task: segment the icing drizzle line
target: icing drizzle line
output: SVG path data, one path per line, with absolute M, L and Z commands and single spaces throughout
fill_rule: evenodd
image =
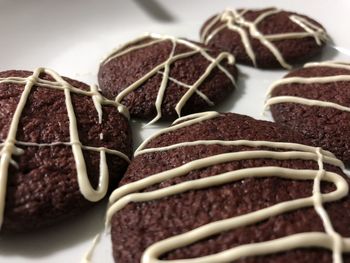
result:
M 109 178 L 106 154 L 113 154 L 129 162 L 130 160 L 124 153 L 102 147 L 94 147 L 82 145 L 79 139 L 79 134 L 71 96 L 72 93 L 88 96 L 92 99 L 98 115 L 99 123 L 102 123 L 102 105 L 111 105 L 116 107 L 121 114 L 128 118 L 128 112 L 126 108 L 116 102 L 105 99 L 101 95 L 97 90 L 97 86 L 92 86 L 90 91 L 81 90 L 73 86 L 66 81 L 54 71 L 46 68 L 37 68 L 32 75 L 25 78 L 15 77 L 0 78 L 0 83 L 6 83 L 21 84 L 25 85 L 19 101 L 11 121 L 7 137 L 4 142 L 0 144 L 0 228 L 3 222 L 5 206 L 8 172 L 10 164 L 18 169 L 18 164 L 12 159 L 12 155 L 21 155 L 25 151 L 17 146 L 48 147 L 62 145 L 71 146 L 76 166 L 78 182 L 80 191 L 85 198 L 92 202 L 98 201 L 104 197 L 107 191 Z M 59 90 L 64 92 L 69 124 L 70 142 L 34 143 L 17 141 L 16 136 L 21 116 L 33 87 L 41 87 Z M 82 149 L 100 153 L 100 171 L 99 182 L 97 190 L 93 189 L 89 181 L 85 162 Z M 40 76 L 43 72 L 54 79 L 53 81 L 41 79 Z
M 339 235 L 334 229 L 331 221 L 322 203 L 338 201 L 347 195 L 349 191 L 349 187 L 346 181 L 342 176 L 324 169 L 323 163 L 334 165 L 343 169 L 345 165 L 331 153 L 322 149 L 295 143 L 241 140 L 233 141 L 211 140 L 204 140 L 189 142 L 185 142 L 157 148 L 145 148 L 149 141 L 162 134 L 171 132 L 221 115 L 215 112 L 205 112 L 183 117 L 176 121 L 173 126 L 160 131 L 145 141 L 137 150 L 136 155 L 140 155 L 152 152 L 166 151 L 180 147 L 195 145 L 208 145 L 212 144 L 229 145 L 239 145 L 253 147 L 261 146 L 280 149 L 285 151 L 261 150 L 256 150 L 226 153 L 211 156 L 195 160 L 178 167 L 152 175 L 121 187 L 115 190 L 110 197 L 110 206 L 107 212 L 106 227 L 108 227 L 112 216 L 131 202 L 145 202 L 159 199 L 193 190 L 204 189 L 225 184 L 246 178 L 277 177 L 295 180 L 314 180 L 312 196 L 284 202 L 256 211 L 239 216 L 210 223 L 197 228 L 185 233 L 162 240 L 153 244 L 144 251 L 141 263 L 158 263 L 166 261 L 158 259 L 161 255 L 181 247 L 187 246 L 214 235 L 241 227 L 257 223 L 275 216 L 298 209 L 313 206 L 319 215 L 325 228 L 325 232 L 309 232 L 296 234 L 273 240 L 258 243 L 241 245 L 212 255 L 196 258 L 177 260 L 169 260 L 165 262 L 184 263 L 229 262 L 244 257 L 271 254 L 299 248 L 318 247 L 333 250 L 333 263 L 342 263 L 342 252 L 350 252 L 350 238 L 345 238 Z M 214 165 L 237 160 L 259 159 L 260 158 L 269 158 L 279 160 L 289 160 L 293 159 L 310 160 L 318 162 L 318 170 L 306 169 L 301 170 L 274 166 L 247 168 L 223 173 L 199 179 L 187 181 L 171 186 L 148 192 L 140 192 L 146 188 L 176 177 L 184 176 L 191 171 L 208 167 Z M 332 183 L 336 186 L 336 190 L 323 195 L 320 188 L 321 181 Z
M 157 115 L 148 124 L 154 123 L 161 118 L 161 108 L 164 98 L 164 94 L 169 81 L 171 81 L 179 85 L 188 89 L 176 105 L 175 109 L 178 115 L 181 116 L 181 111 L 184 106 L 190 97 L 195 93 L 201 97 L 208 105 L 213 106 L 214 103 L 204 94 L 198 90 L 200 86 L 207 78 L 213 70 L 216 67 L 226 75 L 235 87 L 235 82 L 234 78 L 220 63 L 226 58 L 229 64 L 234 64 L 234 59 L 233 55 L 226 52 L 222 52 L 215 58 L 209 55 L 206 49 L 196 44 L 189 41 L 171 36 L 156 34 L 152 33 L 148 33 L 132 41 L 111 52 L 101 63 L 103 65 L 114 59 L 136 50 L 144 48 L 166 41 L 171 41 L 172 45 L 172 48 L 168 58 L 163 62 L 156 66 L 139 79 L 127 87 L 115 97 L 116 102 L 120 103 L 129 93 L 138 88 L 150 78 L 156 74 L 162 74 L 162 80 L 158 92 L 155 104 Z M 205 71 L 193 84 L 186 84 L 180 81 L 170 77 L 170 68 L 172 64 L 179 60 L 187 58 L 197 54 L 201 55 L 210 62 Z M 184 45 L 193 50 L 181 53 L 175 55 L 175 51 L 178 44 Z M 149 42 L 138 44 L 140 41 L 151 39 Z
M 328 39 L 328 37 L 324 29 L 312 23 L 308 20 L 298 15 L 290 15 L 289 19 L 302 28 L 305 32 L 295 32 L 265 35 L 258 29 L 258 25 L 266 18 L 272 15 L 282 12 L 282 10 L 275 8 L 270 8 L 261 14 L 253 21 L 249 21 L 244 18 L 244 15 L 251 10 L 245 9 L 239 12 L 234 9 L 228 9 L 214 17 L 203 30 L 201 35 L 201 39 L 206 45 L 216 35 L 224 29 L 228 29 L 237 32 L 240 36 L 246 52 L 255 67 L 257 66 L 255 54 L 250 38 L 251 37 L 260 41 L 260 43 L 266 47 L 275 57 L 282 67 L 289 69 L 293 67 L 287 63 L 278 49 L 273 43 L 275 41 L 290 39 L 296 39 L 300 38 L 313 37 L 318 45 L 320 45 Z M 210 30 L 219 22 L 225 22 L 223 24 L 212 31 Z
M 316 62 L 308 63 L 304 65 L 305 68 L 312 67 L 329 67 L 349 70 L 349 74 L 347 75 L 324 76 L 318 77 L 290 77 L 281 79 L 273 83 L 269 88 L 267 93 L 264 108 L 265 112 L 270 106 L 274 104 L 285 103 L 294 103 L 312 106 L 324 107 L 328 107 L 343 111 L 350 112 L 350 107 L 344 106 L 337 103 L 326 101 L 310 99 L 305 98 L 296 96 L 279 96 L 271 97 L 272 93 L 274 89 L 281 85 L 285 85 L 297 83 L 298 84 L 326 83 L 329 83 L 343 81 L 350 81 L 350 64 L 342 62 L 336 61 L 326 61 L 322 62 Z

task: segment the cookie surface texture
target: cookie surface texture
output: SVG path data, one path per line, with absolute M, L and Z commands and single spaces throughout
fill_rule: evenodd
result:
M 341 170 L 343 164 L 330 153 L 319 148 L 306 146 L 307 141 L 299 134 L 270 122 L 256 120 L 246 116 L 228 113 L 205 112 L 184 117 L 177 121 L 170 127 L 159 132 L 145 141 L 138 149 L 119 188 L 112 193 L 107 218 L 111 223 L 113 251 L 116 262 L 160 262 L 156 260 L 181 260 L 188 262 L 331 262 L 333 258 L 349 262 L 350 245 L 349 241 L 350 199 L 348 193 L 348 180 Z
M 128 164 L 131 153 L 131 137 L 126 109 L 112 101 L 108 101 L 102 97 L 95 86 L 90 87 L 83 83 L 60 76 L 52 70 L 44 68 L 38 68 L 34 72 L 13 70 L 0 72 L 0 101 L 1 105 L 0 130 L 1 149 L 0 160 L 0 200 L 2 231 L 7 232 L 32 230 L 41 227 L 51 225 L 68 217 L 81 214 L 95 203 L 105 197 L 108 191 L 116 187 Z
M 221 49 L 229 52 L 235 55 L 237 62 L 250 65 L 261 68 L 291 68 L 293 64 L 305 61 L 310 58 L 320 53 L 325 43 L 328 39 L 326 31 L 319 23 L 312 19 L 303 15 L 275 8 L 268 8 L 266 9 L 228 9 L 206 21 L 202 28 L 200 33 L 202 42 L 209 46 Z
M 331 151 L 347 165 L 350 164 L 350 83 L 350 65 L 345 63 L 333 61 L 326 61 L 318 63 L 308 63 L 303 68 L 292 71 L 282 79 L 272 84 L 268 96 L 267 103 L 271 108 L 272 116 L 276 122 L 299 131 L 315 146 L 319 146 Z
M 98 76 L 101 89 L 104 95 L 110 99 L 114 99 L 127 107 L 132 117 L 149 120 L 153 123 L 160 119 L 166 120 L 178 118 L 178 116 L 205 110 L 209 107 L 219 104 L 234 90 L 237 71 L 234 65 L 234 58 L 231 54 L 210 49 L 198 43 L 183 39 L 154 34 L 149 34 L 135 40 L 112 52 L 101 64 Z

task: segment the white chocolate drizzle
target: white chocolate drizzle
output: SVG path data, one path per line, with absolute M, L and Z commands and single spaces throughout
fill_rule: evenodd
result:
M 267 93 L 264 107 L 264 111 L 268 109 L 268 107 L 274 104 L 285 103 L 293 103 L 305 105 L 310 106 L 327 107 L 339 110 L 341 111 L 350 112 L 350 107 L 342 105 L 332 102 L 313 99 L 309 99 L 301 97 L 295 96 L 279 96 L 271 97 L 272 93 L 275 89 L 281 85 L 297 84 L 301 84 L 328 83 L 350 81 L 350 64 L 342 62 L 336 61 L 326 61 L 322 62 L 316 62 L 308 63 L 304 65 L 305 68 L 316 67 L 327 67 L 343 69 L 349 70 L 349 74 L 347 75 L 322 76 L 318 77 L 290 77 L 281 79 L 273 83 L 269 88 Z
M 94 237 L 94 238 L 91 246 L 88 251 L 84 254 L 84 256 L 81 261 L 81 263 L 91 263 L 91 259 L 93 255 L 93 253 L 97 246 L 100 241 L 101 237 L 101 233 L 100 233 L 98 234 Z
M 226 59 L 229 64 L 234 64 L 234 59 L 233 55 L 226 52 L 222 52 L 215 58 L 210 55 L 205 48 L 187 40 L 165 35 L 153 34 L 147 34 L 134 40 L 111 52 L 101 63 L 103 65 L 114 59 L 136 50 L 144 48 L 166 41 L 171 41 L 172 45 L 172 48 L 168 58 L 163 62 L 156 66 L 139 79 L 124 89 L 116 96 L 115 100 L 119 103 L 131 92 L 138 88 L 150 78 L 156 74 L 162 74 L 162 80 L 158 92 L 155 104 L 157 114 L 148 124 L 154 123 L 162 117 L 161 108 L 164 98 L 164 94 L 170 80 L 171 81 L 188 89 L 186 92 L 178 102 L 175 109 L 179 117 L 181 115 L 181 110 L 189 99 L 195 93 L 201 97 L 208 105 L 213 106 L 213 102 L 204 94 L 198 90 L 201 85 L 208 77 L 213 70 L 217 68 L 225 74 L 231 81 L 233 86 L 235 86 L 235 80 L 231 73 L 219 63 Z M 193 84 L 187 84 L 175 79 L 170 76 L 170 68 L 172 64 L 179 60 L 193 56 L 198 54 L 201 55 L 210 62 L 205 71 Z M 175 53 L 176 47 L 180 44 L 184 45 L 192 50 L 176 54 Z M 139 44 L 145 40 L 149 42 Z
M 0 226 L 2 225 L 4 217 L 7 184 L 9 165 L 11 164 L 18 169 L 18 165 L 12 157 L 14 155 L 21 155 L 25 151 L 17 146 L 36 147 L 50 147 L 62 145 L 71 147 L 72 149 L 75 162 L 78 182 L 80 191 L 85 198 L 92 202 L 98 201 L 104 197 L 107 191 L 109 178 L 106 154 L 110 154 L 115 155 L 129 162 L 129 158 L 123 153 L 119 151 L 105 148 L 106 147 L 95 147 L 82 145 L 79 139 L 79 135 L 74 107 L 72 102 L 71 93 L 91 97 L 97 112 L 99 123 L 102 123 L 102 105 L 111 105 L 117 108 L 119 112 L 128 118 L 128 112 L 125 107 L 116 102 L 108 100 L 102 97 L 98 91 L 96 86 L 92 86 L 90 91 L 82 90 L 73 86 L 66 81 L 54 71 L 46 68 L 37 68 L 32 75 L 25 78 L 17 77 L 0 78 L 0 83 L 23 84 L 24 88 L 17 106 L 11 121 L 7 137 L 0 145 L 1 150 L 0 155 Z M 48 88 L 63 91 L 65 96 L 65 102 L 68 114 L 70 141 L 66 142 L 38 143 L 32 142 L 24 142 L 16 140 L 16 136 L 22 113 L 25 107 L 33 87 Z M 94 151 L 100 153 L 100 168 L 99 183 L 96 191 L 91 185 L 87 173 L 83 150 Z M 41 74 L 46 74 L 53 78 L 53 80 L 47 80 L 39 78 Z
M 201 36 L 201 40 L 207 45 L 213 37 L 223 30 L 228 29 L 236 32 L 240 35 L 242 43 L 247 54 L 256 68 L 257 65 L 256 58 L 250 38 L 250 37 L 256 39 L 270 51 L 283 68 L 290 69 L 291 65 L 286 62 L 281 53 L 273 43 L 275 41 L 290 39 L 298 39 L 302 38 L 313 37 L 318 45 L 323 45 L 321 44 L 329 39 L 324 29 L 312 23 L 308 20 L 298 15 L 290 15 L 289 19 L 305 31 L 265 35 L 258 29 L 259 23 L 260 23 L 269 16 L 277 14 L 284 11 L 276 8 L 270 8 L 261 14 L 253 21 L 246 20 L 244 15 L 251 10 L 245 9 L 239 12 L 234 9 L 228 9 L 214 17 L 203 29 Z M 222 22 L 223 24 L 214 29 L 213 28 L 216 24 Z
M 113 215 L 121 210 L 131 202 L 144 202 L 156 200 L 194 190 L 204 189 L 237 181 L 247 178 L 276 177 L 294 180 L 313 180 L 312 196 L 283 202 L 253 212 L 207 224 L 182 234 L 171 237 L 152 244 L 143 252 L 141 263 L 159 263 L 163 262 L 184 263 L 229 262 L 245 257 L 264 255 L 282 252 L 293 249 L 313 247 L 324 248 L 332 251 L 334 263 L 342 263 L 342 253 L 350 252 L 350 238 L 343 237 L 333 229 L 331 220 L 323 206 L 323 203 L 335 202 L 347 196 L 349 191 L 348 183 L 341 175 L 325 170 L 323 163 L 329 164 L 344 169 L 344 164 L 331 153 L 322 149 L 295 143 L 241 140 L 232 141 L 214 140 L 201 140 L 189 142 L 183 142 L 172 145 L 154 148 L 144 148 L 153 139 L 164 134 L 220 116 L 219 112 L 205 112 L 184 117 L 179 120 L 172 126 L 160 131 L 145 141 L 138 149 L 135 154 L 136 156 L 153 152 L 166 151 L 181 147 L 186 147 L 198 145 L 210 145 L 214 144 L 230 146 L 267 147 L 271 150 L 252 150 L 224 153 L 194 160 L 172 169 L 161 172 L 123 186 L 115 190 L 110 197 L 110 205 L 106 217 L 106 228 L 109 227 L 110 221 Z M 196 258 L 176 260 L 160 260 L 159 257 L 173 250 L 190 245 L 207 238 L 227 231 L 258 223 L 278 215 L 313 206 L 323 222 L 325 232 L 308 232 L 295 234 L 280 238 L 258 243 L 240 245 L 215 254 Z M 208 177 L 188 181 L 151 191 L 141 192 L 147 188 L 173 178 L 183 176 L 194 170 L 206 168 L 215 165 L 237 160 L 261 159 L 262 158 L 281 160 L 310 160 L 318 163 L 318 169 L 296 169 L 273 166 L 246 168 L 227 172 Z M 321 181 L 335 184 L 336 190 L 325 194 L 321 192 Z
M 350 70 L 350 64 L 345 62 L 339 61 L 324 61 L 320 62 L 310 62 L 304 65 L 305 68 L 310 67 L 330 67 L 334 68 L 345 69 Z

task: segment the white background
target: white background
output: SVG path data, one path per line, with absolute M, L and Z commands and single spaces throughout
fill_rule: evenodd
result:
M 336 46 L 342 50 L 343 55 L 331 47 L 327 47 L 326 52 L 315 60 L 325 59 L 350 60 L 350 39 L 349 35 L 350 15 L 350 0 L 321 1 L 317 0 L 287 0 L 281 1 L 263 0 L 228 1 L 212 0 L 157 0 L 102 1 L 94 0 L 72 0 L 68 1 L 1 0 L 0 5 L 0 70 L 17 69 L 25 69 L 32 70 L 39 66 L 49 67 L 64 75 L 93 84 L 97 82 L 96 75 L 100 60 L 113 48 L 147 31 L 170 34 L 197 40 L 200 26 L 208 17 L 228 7 L 264 7 L 275 6 L 310 15 L 324 25 L 333 39 Z M 102 229 L 105 205 L 104 203 L 80 216 L 57 226 L 32 233 L 10 236 L 0 236 L 0 262 L 8 263 L 35 262 L 80 262 L 83 254 L 88 248 L 94 235 Z M 266 90 L 270 83 L 286 74 L 285 70 L 258 70 L 240 65 L 241 75 L 236 92 L 222 105 L 215 109 L 223 111 L 231 111 L 248 115 L 258 118 L 264 118 L 261 113 Z M 93 262 L 112 262 L 109 237 L 105 235 L 97 249 Z M 135 145 L 159 127 L 155 126 L 147 129 L 142 129 L 142 123 L 133 123 Z

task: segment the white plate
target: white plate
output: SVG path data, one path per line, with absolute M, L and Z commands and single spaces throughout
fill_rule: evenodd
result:
M 100 59 L 113 48 L 147 31 L 176 35 L 198 40 L 198 33 L 201 23 L 211 15 L 228 7 L 242 7 L 241 1 L 197 0 L 199 1 L 181 0 L 174 1 L 168 0 L 159 1 L 149 0 L 119 1 L 115 0 L 101 1 L 92 0 L 58 1 L 9 1 L 0 0 L 0 70 L 15 69 L 33 69 L 39 66 L 49 67 L 64 75 L 93 84 L 97 82 L 96 75 Z M 102 230 L 105 205 L 104 203 L 77 218 L 69 220 L 58 226 L 28 234 L 8 237 L 0 236 L 0 262 L 12 263 L 31 262 L 50 262 L 54 263 L 71 262 L 79 262 L 89 247 L 95 234 Z M 268 0 L 245 0 L 245 7 L 260 7 L 275 6 L 300 12 L 312 16 L 325 26 L 341 53 L 329 46 L 321 59 L 350 60 L 350 40 L 346 31 L 350 21 L 350 0 L 327 1 L 309 0 L 278 1 Z M 261 114 L 266 89 L 272 81 L 277 80 L 285 74 L 285 70 L 259 70 L 248 67 L 238 66 L 242 73 L 238 84 L 239 86 L 233 96 L 217 109 L 223 111 L 230 111 L 249 115 L 258 118 L 264 118 Z M 113 262 L 111 254 L 111 245 L 109 236 L 104 236 L 97 248 L 93 262 Z M 141 130 L 143 123 L 133 123 L 135 146 L 143 139 L 153 133 L 159 126 Z

